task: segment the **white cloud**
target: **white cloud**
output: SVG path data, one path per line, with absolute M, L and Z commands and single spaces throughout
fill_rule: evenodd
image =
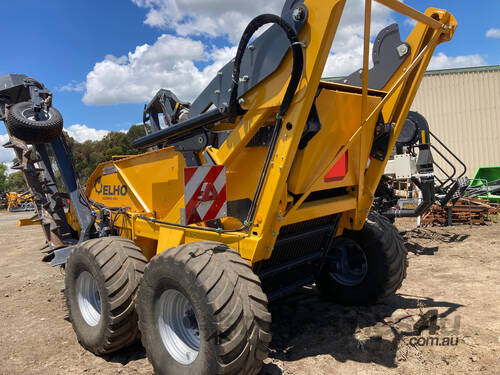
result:
M 411 27 L 415 27 L 417 25 L 417 21 L 413 19 L 409 18 L 405 19 L 404 23 L 409 26 Z
M 107 105 L 123 103 L 148 102 L 160 88 L 171 89 L 181 100 L 192 101 L 214 77 L 218 69 L 233 58 L 236 52 L 234 44 L 218 49 L 194 39 L 190 36 L 204 35 L 205 37 L 226 36 L 235 44 L 240 37 L 242 30 L 255 15 L 267 12 L 280 13 L 283 2 L 276 0 L 268 1 L 238 2 L 223 0 L 206 1 L 196 0 L 132 0 L 136 5 L 149 9 L 145 22 L 151 26 L 176 29 L 177 36 L 166 34 L 159 37 L 155 43 L 140 45 L 126 55 L 117 57 L 109 55 L 95 65 L 93 70 L 87 75 L 86 87 L 83 102 L 89 105 Z M 325 76 L 335 76 L 348 74 L 362 66 L 364 0 L 351 0 L 346 6 L 324 73 Z M 371 33 L 374 37 L 382 28 L 393 22 L 390 9 L 374 2 L 373 8 Z M 204 68 L 198 68 L 196 63 L 201 63 Z
M 460 56 L 451 57 L 441 52 L 435 55 L 434 55 L 429 65 L 428 69 L 431 70 L 447 69 L 465 67 L 482 66 L 487 64 L 486 60 L 482 56 L 477 54 Z
M 85 89 L 85 82 L 78 82 L 74 80 L 71 81 L 65 85 L 56 88 L 56 91 L 65 92 L 83 92 Z
M 212 37 L 227 35 L 232 43 L 237 42 L 251 18 L 263 13 L 269 13 L 280 14 L 284 0 L 258 0 L 248 1 L 214 0 L 132 0 L 137 6 L 148 9 L 144 23 L 154 27 L 174 30 L 180 36 L 197 35 L 205 35 Z
M 148 102 L 160 88 L 171 89 L 181 100 L 190 101 L 194 100 L 216 74 L 217 70 L 234 57 L 236 50 L 234 45 L 239 38 L 242 30 L 253 16 L 267 11 L 280 14 L 283 2 L 275 0 L 268 1 L 238 2 L 223 0 L 204 1 L 198 0 L 131 0 L 137 5 L 148 9 L 145 23 L 152 26 L 174 30 L 177 35 L 165 34 L 161 36 L 152 44 L 140 45 L 126 55 L 117 57 L 109 55 L 95 65 L 93 70 L 87 75 L 86 90 L 83 100 L 87 105 L 108 105 L 120 103 Z M 323 75 L 331 77 L 348 75 L 362 66 L 364 23 L 364 0 L 350 0 L 346 5 Z M 486 61 L 480 54 L 450 57 L 442 52 L 433 57 L 429 69 L 440 69 L 470 66 L 485 65 Z M 372 13 L 371 38 L 375 37 L 382 28 L 394 22 L 391 9 L 377 3 L 373 3 Z M 234 44 L 217 49 L 192 38 L 201 35 L 210 38 L 225 36 Z
M 152 45 L 146 44 L 136 47 L 134 52 L 129 52 L 127 56 L 120 57 L 108 56 L 101 62 L 97 63 L 87 77 L 86 91 L 82 101 L 87 105 L 107 105 L 121 103 L 143 102 L 150 100 L 160 88 L 172 89 L 181 100 L 193 100 L 216 74 L 217 70 L 221 67 L 235 55 L 236 51 L 234 47 L 229 47 L 218 49 L 207 49 L 200 41 L 196 41 L 189 38 L 164 34 Z M 194 62 L 204 62 L 209 64 L 203 69 L 197 68 Z
M 9 137 L 8 134 L 0 134 L 0 162 L 6 163 L 8 162 L 12 162 L 15 156 L 13 149 L 9 148 L 9 149 L 2 147 L 5 144 L 9 141 Z
M 495 38 L 500 39 L 500 29 L 492 28 L 487 31 L 486 36 L 488 38 Z
M 70 136 L 79 142 L 83 142 L 89 140 L 96 141 L 101 139 L 110 132 L 106 130 L 100 130 L 92 128 L 87 127 L 86 125 L 74 124 L 65 129 Z
M 363 61 L 364 19 L 364 0 L 352 0 L 346 4 L 333 44 L 332 49 L 330 54 L 324 71 L 323 76 L 328 77 L 345 76 L 362 67 Z M 376 36 L 383 28 L 395 22 L 393 18 L 391 17 L 392 13 L 390 9 L 378 3 L 374 2 L 372 8 L 372 20 L 370 30 L 372 38 Z M 371 67 L 371 48 L 369 58 Z
M 280 0 L 258 0 L 241 2 L 224 0 L 213 0 L 208 2 L 203 0 L 131 0 L 139 6 L 149 9 L 146 18 L 145 23 L 151 26 L 169 28 L 183 36 L 204 35 L 211 37 L 220 36 L 227 36 L 232 43 L 238 42 L 242 32 L 252 17 L 259 14 L 269 12 L 280 15 L 284 1 Z M 325 76 L 346 75 L 362 65 L 364 21 L 364 0 L 350 0 L 345 6 L 341 21 L 337 31 L 332 51 L 325 69 Z M 372 8 L 372 16 L 371 35 L 375 36 L 382 28 L 393 22 L 390 9 L 375 2 Z
M 10 169 L 13 163 L 12 162 L 15 157 L 15 153 L 14 153 L 13 149 L 9 149 L 2 147 L 3 145 L 9 141 L 9 137 L 8 134 L 0 134 L 0 163 L 2 163 L 6 164 L 9 168 L 7 172 L 11 173 L 15 171 Z

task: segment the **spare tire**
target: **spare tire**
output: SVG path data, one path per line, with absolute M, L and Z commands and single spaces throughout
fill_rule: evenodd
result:
M 42 109 L 40 115 L 41 120 L 36 120 L 32 102 L 22 102 L 16 104 L 10 108 L 6 124 L 11 135 L 29 144 L 36 144 L 49 143 L 55 140 L 62 134 L 63 126 L 63 119 L 59 111 L 51 106 L 47 111 Z

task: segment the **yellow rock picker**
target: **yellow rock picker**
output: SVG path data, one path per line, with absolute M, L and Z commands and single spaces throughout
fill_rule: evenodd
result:
M 314 284 L 325 298 L 348 305 L 373 304 L 396 292 L 406 275 L 406 251 L 396 228 L 383 216 L 370 212 L 377 187 L 428 64 L 437 45 L 451 39 L 458 24 L 448 11 L 431 8 L 421 13 L 396 0 L 377 0 L 382 4 L 418 22 L 406 41 L 401 41 L 397 24 L 383 29 L 373 41 L 373 68 L 369 67 L 371 0 L 366 1 L 364 52 L 363 66 L 339 83 L 320 81 L 344 7 L 350 4 L 344 0 L 286 0 L 281 16 L 264 14 L 252 20 L 242 36 L 235 58 L 222 68 L 207 87 L 191 104 L 181 101 L 169 90 L 161 90 L 145 108 L 144 120 L 148 134 L 134 142 L 145 154 L 116 158 L 97 167 L 83 190 L 78 181 L 62 134 L 62 119 L 50 102 L 51 93 L 29 80 L 18 89 L 28 90 L 25 102 L 13 103 L 4 100 L 3 114 L 14 147 L 32 148 L 40 184 L 41 216 L 49 247 L 54 248 L 52 265 L 65 265 L 67 302 L 72 323 L 81 345 L 97 354 L 111 353 L 141 339 L 157 374 L 257 374 L 268 354 L 271 337 L 269 303 L 305 285 Z M 51 148 L 72 203 L 69 211 L 62 210 L 47 148 Z M 256 31 L 267 24 L 271 27 L 255 38 Z

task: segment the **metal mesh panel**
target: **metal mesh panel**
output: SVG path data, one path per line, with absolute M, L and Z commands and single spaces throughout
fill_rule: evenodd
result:
M 319 235 L 314 230 L 322 226 L 333 225 L 336 215 L 330 215 L 282 227 L 279 234 L 276 245 L 273 251 L 271 258 L 261 262 L 260 268 L 261 270 L 308 254 L 312 252 L 319 251 L 324 244 L 330 232 L 326 231 Z M 286 237 L 295 234 L 300 234 L 301 238 L 280 245 L 280 240 L 286 239 Z

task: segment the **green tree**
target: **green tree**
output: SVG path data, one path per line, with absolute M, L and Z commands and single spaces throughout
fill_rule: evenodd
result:
M 73 165 L 80 179 L 81 185 L 86 185 L 88 179 L 94 170 L 97 168 L 98 164 L 111 160 L 113 156 L 124 155 L 132 155 L 139 154 L 141 151 L 134 148 L 132 144 L 134 140 L 146 135 L 144 126 L 141 124 L 131 126 L 128 132 L 111 132 L 102 139 L 98 141 L 87 141 L 80 143 L 65 133 L 66 142 L 71 153 Z M 6 172 L 8 168 L 5 164 L 0 163 L 0 191 L 9 191 L 28 190 L 21 171 L 18 171 L 7 176 Z M 61 191 L 65 191 L 60 172 L 56 170 L 55 173 L 57 184 Z M 48 147 L 49 155 L 54 163 L 51 147 Z
M 24 179 L 23 175 L 21 171 L 11 173 L 7 178 L 5 186 L 6 191 L 20 191 L 20 190 L 24 191 L 28 190 L 27 186 Z
M 0 192 L 4 192 L 6 190 L 7 172 L 8 168 L 6 164 L 4 163 L 0 163 Z
M 127 133 L 127 137 L 131 143 L 136 139 L 137 139 L 146 135 L 145 129 L 143 124 L 140 124 L 136 125 L 132 125 Z
M 126 155 L 134 155 L 141 152 L 132 146 L 132 142 L 136 139 L 146 135 L 144 126 L 141 124 L 131 126 L 127 133 L 119 132 L 111 132 L 102 139 L 98 141 L 87 141 L 80 143 L 73 139 L 66 133 L 66 138 L 68 146 L 71 151 L 74 166 L 80 178 L 80 182 L 85 185 L 92 172 L 97 168 L 98 164 L 111 160 L 113 156 Z

